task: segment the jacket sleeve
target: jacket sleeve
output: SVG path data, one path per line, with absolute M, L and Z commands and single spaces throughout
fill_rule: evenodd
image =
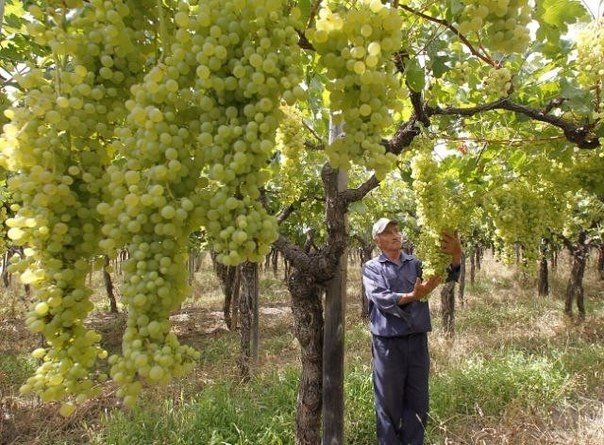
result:
M 393 315 L 400 318 L 404 318 L 407 316 L 402 309 L 397 303 L 401 294 L 392 291 L 380 271 L 377 265 L 370 263 L 366 263 L 363 267 L 362 273 L 366 296 L 371 302 L 373 302 L 380 311 Z

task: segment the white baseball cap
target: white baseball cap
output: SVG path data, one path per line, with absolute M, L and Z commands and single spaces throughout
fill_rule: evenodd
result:
M 372 237 L 374 238 L 378 235 L 382 233 L 390 223 L 397 224 L 398 226 L 398 221 L 394 220 L 388 218 L 382 217 L 375 222 L 372 229 Z

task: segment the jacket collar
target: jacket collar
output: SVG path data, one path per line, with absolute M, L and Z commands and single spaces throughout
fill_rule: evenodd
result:
M 412 256 L 405 253 L 406 252 L 401 251 L 400 258 L 399 256 L 401 264 L 412 259 Z M 391 262 L 391 260 L 383 253 L 381 253 L 378 257 L 378 261 L 382 263 L 387 262 Z

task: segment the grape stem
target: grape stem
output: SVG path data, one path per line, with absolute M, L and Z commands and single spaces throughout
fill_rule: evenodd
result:
M 487 53 L 483 54 L 474 47 L 465 36 L 461 34 L 457 28 L 446 20 L 430 16 L 420 11 L 418 11 L 406 5 L 399 5 L 400 8 L 424 19 L 441 25 L 447 28 L 458 37 L 464 43 L 471 53 L 493 67 L 497 67 L 500 65 L 492 59 Z

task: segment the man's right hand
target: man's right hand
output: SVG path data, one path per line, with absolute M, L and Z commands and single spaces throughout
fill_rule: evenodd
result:
M 443 280 L 439 277 L 431 276 L 428 280 L 424 282 L 419 278 L 417 278 L 413 291 L 410 293 L 402 294 L 398 301 L 398 304 L 405 304 L 414 301 L 420 300 L 432 292 L 438 285 Z

